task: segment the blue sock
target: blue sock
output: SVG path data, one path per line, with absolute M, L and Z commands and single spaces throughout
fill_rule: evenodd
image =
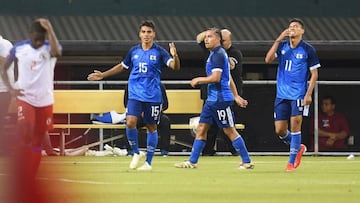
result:
M 235 139 L 233 140 L 232 144 L 235 149 L 242 159 L 242 162 L 245 163 L 250 163 L 251 161 L 246 147 L 243 139 L 240 135 Z
M 195 164 L 197 163 L 201 153 L 203 150 L 205 146 L 206 142 L 207 141 L 201 140 L 199 140 L 195 139 L 193 145 L 193 146 L 189 160 L 191 163 Z
M 294 164 L 296 157 L 297 153 L 300 149 L 301 139 L 301 132 L 294 132 L 296 133 L 291 133 L 292 137 L 290 145 L 290 150 L 289 163 Z
M 102 116 L 96 115 L 94 117 L 95 120 L 105 123 L 112 123 L 112 118 L 110 112 L 106 112 L 108 113 L 104 113 Z
M 292 135 L 289 130 L 288 132 L 287 130 L 287 135 L 286 135 L 283 137 L 279 136 L 279 137 L 285 144 L 290 145 L 292 139 Z
M 126 133 L 129 144 L 131 148 L 134 152 L 135 153 L 139 154 L 138 143 L 138 132 L 137 128 L 133 128 L 133 129 L 126 128 Z
M 157 146 L 158 140 L 158 133 L 159 132 L 155 131 L 151 133 L 148 132 L 147 135 L 147 145 L 146 162 L 150 165 L 151 165 L 153 156 L 154 156 L 155 151 Z

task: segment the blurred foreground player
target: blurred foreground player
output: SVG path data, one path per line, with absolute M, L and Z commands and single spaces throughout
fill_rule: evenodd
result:
M 54 69 L 56 61 L 56 57 L 61 56 L 62 51 L 51 24 L 47 19 L 39 18 L 32 23 L 30 31 L 30 39 L 15 44 L 1 69 L 1 75 L 10 93 L 17 98 L 18 119 L 17 124 L 17 134 L 20 138 L 17 153 L 14 158 L 15 166 L 14 170 L 15 174 L 15 191 L 21 191 L 21 195 L 16 195 L 15 202 L 44 202 L 38 194 L 37 196 L 38 191 L 35 182 L 35 177 L 40 163 L 41 155 L 41 144 L 47 131 L 53 129 L 53 106 L 54 100 L 53 91 Z M 15 89 L 10 85 L 8 76 L 5 74 L 7 70 L 13 62 L 18 71 L 18 79 L 16 83 L 17 89 Z

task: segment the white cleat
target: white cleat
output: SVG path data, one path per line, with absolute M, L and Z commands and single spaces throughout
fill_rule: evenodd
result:
M 252 163 L 240 163 L 239 168 L 237 169 L 243 170 L 254 169 L 255 165 Z
M 189 161 L 185 161 L 183 162 L 182 162 L 174 164 L 175 167 L 178 168 L 189 168 L 193 169 L 197 168 L 197 164 L 194 164 Z
M 145 162 L 143 165 L 136 169 L 139 171 L 151 171 L 152 170 L 152 166 L 147 163 L 149 162 Z
M 141 158 L 141 156 L 142 158 L 145 154 L 141 152 L 138 154 L 134 153 L 133 158 L 132 156 L 132 161 L 130 163 L 129 168 L 132 169 L 136 169 Z

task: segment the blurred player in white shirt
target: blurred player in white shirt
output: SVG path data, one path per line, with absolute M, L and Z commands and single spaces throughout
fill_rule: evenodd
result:
M 0 99 L 1 97 L 0 104 L 1 108 L 0 109 L 0 150 L 1 154 L 5 153 L 5 148 L 6 148 L 5 144 L 7 139 L 5 131 L 3 129 L 5 121 L 5 117 L 8 112 L 8 107 L 10 103 L 11 99 L 11 96 L 6 86 L 3 82 L 2 78 L 0 76 Z M 6 39 L 4 39 L 0 34 L 0 66 L 4 63 L 10 51 L 10 50 L 13 46 L 11 42 Z M 9 80 L 10 84 L 13 85 L 14 81 L 14 69 L 12 64 L 8 69 L 7 73 Z
M 15 44 L 7 57 L 5 63 L 0 67 L 2 77 L 6 86 L 11 94 L 17 98 L 18 117 L 17 126 L 17 134 L 20 138 L 19 149 L 15 158 L 15 166 L 14 170 L 16 179 L 15 182 L 16 190 L 24 191 L 23 192 L 18 202 L 42 202 L 36 194 L 35 178 L 41 157 L 41 144 L 47 131 L 53 129 L 53 104 L 54 100 L 53 95 L 54 65 L 55 67 L 56 57 L 61 56 L 62 52 L 61 47 L 57 39 L 50 22 L 47 19 L 39 18 L 32 23 L 30 31 L 30 39 Z M 18 78 L 16 84 L 16 89 L 10 85 L 10 80 L 6 73 L 13 61 L 18 70 Z

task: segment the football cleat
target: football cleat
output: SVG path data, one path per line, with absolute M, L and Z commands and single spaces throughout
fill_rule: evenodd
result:
M 245 170 L 250 169 L 254 169 L 255 165 L 252 163 L 243 163 L 241 162 L 238 169 Z
M 139 171 L 151 171 L 152 170 L 152 166 L 147 163 L 149 162 L 145 162 L 143 165 L 136 169 Z
M 132 169 L 136 169 L 138 164 L 140 160 L 144 155 L 145 154 L 140 152 L 139 154 L 134 153 L 133 158 L 132 156 L 132 161 L 130 163 L 129 168 Z
M 189 161 L 183 161 L 185 162 L 180 162 L 173 165 L 177 168 L 189 168 L 193 169 L 197 168 L 197 164 L 194 164 Z
M 285 170 L 286 172 L 290 172 L 295 170 L 296 169 L 293 164 L 289 163 L 288 163 Z
M 303 154 L 307 151 L 307 147 L 303 144 L 301 144 L 300 147 L 300 149 L 296 156 L 295 163 L 294 161 L 294 166 L 295 168 L 299 167 L 301 160 Z

